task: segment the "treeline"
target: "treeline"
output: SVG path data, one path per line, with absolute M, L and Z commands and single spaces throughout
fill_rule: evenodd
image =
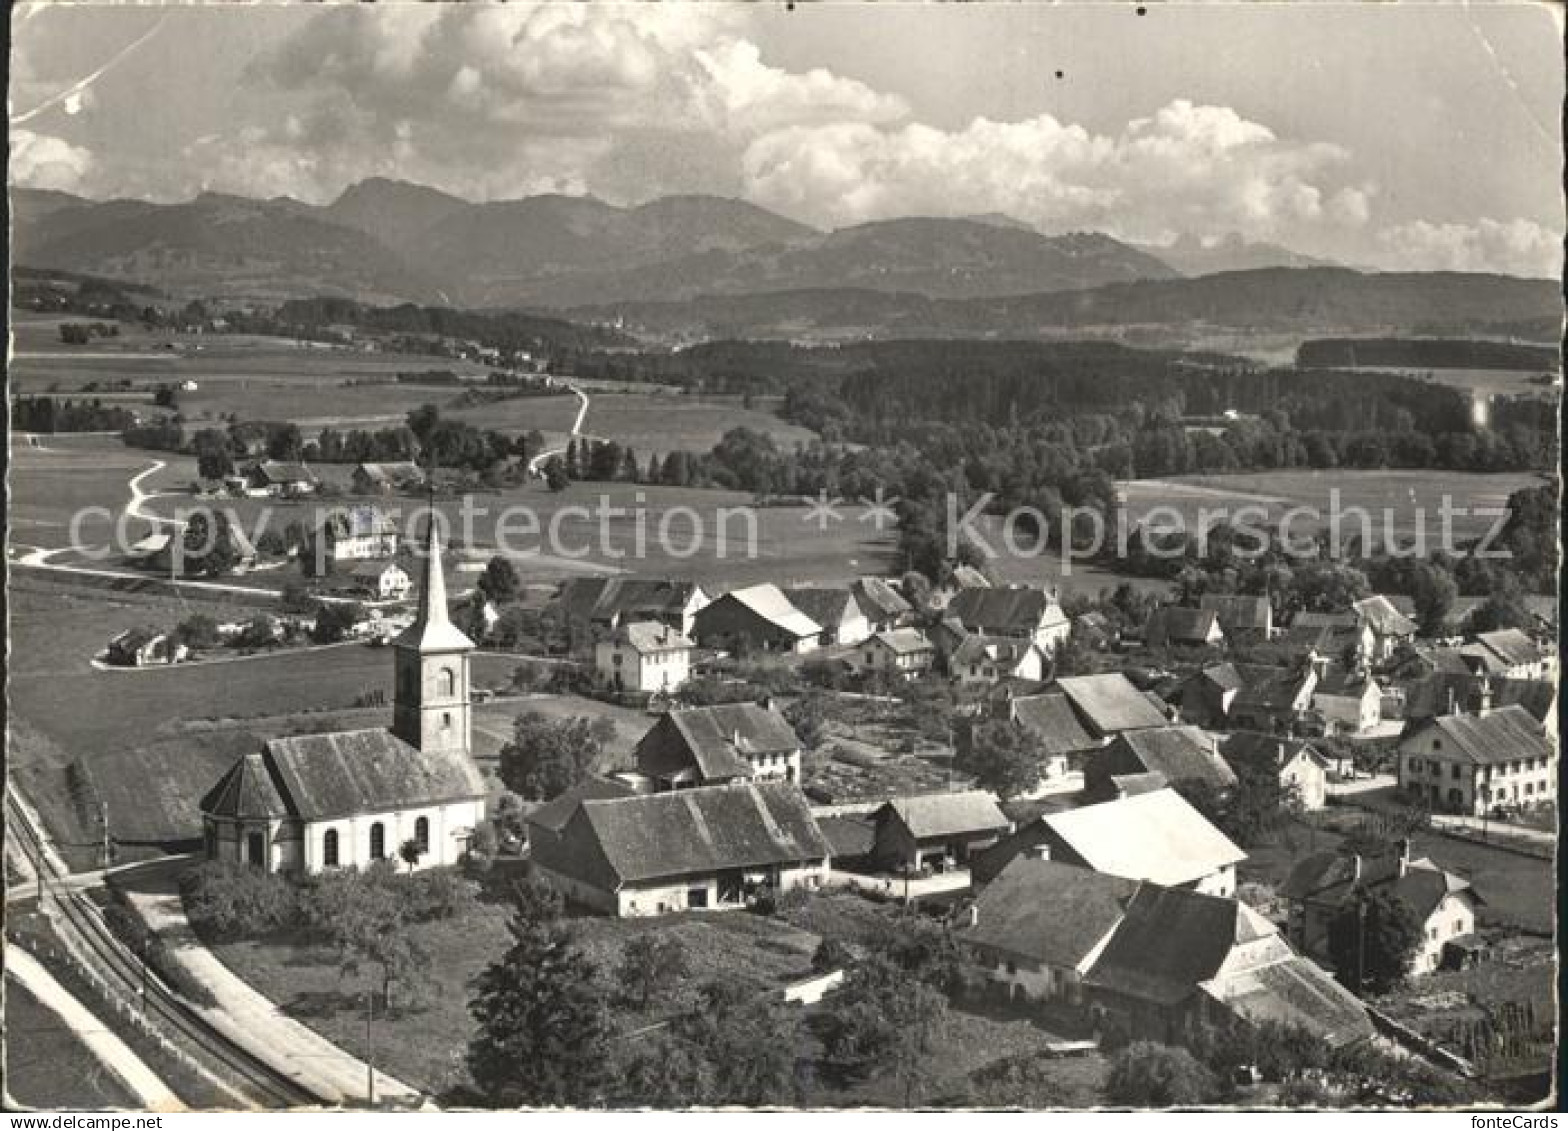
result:
M 1440 338 L 1331 338 L 1304 341 L 1297 349 L 1297 366 L 1304 368 L 1324 368 L 1372 366 L 1430 369 L 1459 368 L 1538 371 L 1555 371 L 1559 365 L 1559 352 L 1553 347 L 1492 340 Z
M 105 405 L 97 398 L 87 401 L 60 400 L 49 396 L 18 397 L 12 401 L 12 426 L 15 431 L 40 433 L 117 431 L 133 426 L 137 418 L 133 412 L 121 406 Z
M 401 334 L 472 340 L 505 352 L 532 352 L 562 350 L 580 350 L 629 344 L 630 340 L 613 330 L 514 311 L 478 312 L 412 304 L 378 307 L 340 298 L 322 297 L 284 302 L 269 315 L 270 321 L 286 333 L 303 334 L 333 325 L 345 325 L 386 334 Z

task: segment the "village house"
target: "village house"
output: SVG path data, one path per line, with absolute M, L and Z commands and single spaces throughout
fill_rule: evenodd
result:
M 1126 1037 L 1184 1044 L 1206 1032 L 1241 1030 L 1268 1022 L 1300 1030 L 1332 1049 L 1372 1038 L 1372 1025 L 1363 1005 L 1318 965 L 1293 951 L 1274 925 L 1255 910 L 1237 900 L 1145 882 L 1128 903 L 1123 918 L 1083 979 L 1091 1010 L 1101 1030 L 1115 1029 Z
M 957 935 L 992 983 L 1005 988 L 1010 999 L 1082 1003 L 1082 982 L 1121 922 L 1139 883 L 1028 854 L 1015 857 L 977 898 L 971 909 L 971 926 Z
M 1407 731 L 1413 724 L 1446 714 L 1480 714 L 1484 708 L 1489 710 L 1511 705 L 1521 706 L 1553 736 L 1557 731 L 1557 686 L 1555 681 L 1498 679 L 1463 673 L 1436 675 L 1404 683 L 1404 720 Z
M 1088 732 L 1097 738 L 1107 739 L 1123 731 L 1168 725 L 1171 720 L 1165 712 L 1140 691 L 1122 673 L 1105 673 L 1094 675 L 1056 678 L 1050 689 L 1064 694 Z
M 1101 751 L 1089 759 L 1084 774 L 1084 798 L 1090 801 L 1112 800 L 1121 794 L 1116 781 L 1117 777 L 1158 774 L 1165 784 L 1179 788 L 1192 783 L 1220 793 L 1237 786 L 1236 775 L 1218 752 L 1213 736 L 1193 726 L 1167 726 L 1129 731 L 1119 734 Z
M 776 585 L 762 584 L 732 591 L 717 598 L 696 613 L 694 638 L 703 646 L 742 654 L 757 651 L 801 654 L 816 650 L 823 631 L 822 626 L 794 606 Z
M 1519 629 L 1505 629 L 1477 634 L 1472 641 L 1459 648 L 1460 656 L 1474 674 L 1517 680 L 1538 680 L 1552 677 L 1552 655 Z
M 108 642 L 106 657 L 108 663 L 118 666 L 138 667 L 183 662 L 189 655 L 189 648 L 169 633 L 150 628 L 134 628 L 120 633 Z
M 1308 742 L 1251 731 L 1228 734 L 1220 740 L 1219 751 L 1239 777 L 1250 771 L 1273 774 L 1282 790 L 1292 793 L 1296 805 L 1304 811 L 1320 811 L 1326 804 L 1329 761 Z
M 1375 636 L 1371 627 L 1359 619 L 1355 613 L 1324 613 L 1302 612 L 1297 614 L 1282 639 L 1284 647 L 1290 654 L 1300 657 L 1311 655 L 1330 657 L 1340 662 L 1371 662 L 1376 646 Z
M 1044 677 L 1049 661 L 1046 653 L 1032 640 L 972 634 L 966 637 L 950 655 L 947 666 L 950 676 L 960 686 L 992 684 L 1007 680 L 1038 682 Z
M 1054 597 L 1041 589 L 1018 585 L 1004 587 L 966 588 L 956 593 L 947 606 L 946 615 L 957 620 L 967 633 L 1032 641 L 1048 654 L 1070 635 L 1071 624 Z
M 1401 841 L 1396 852 L 1377 856 L 1343 855 L 1322 851 L 1299 862 L 1279 890 L 1289 907 L 1288 934 L 1297 947 L 1306 953 L 1329 963 L 1328 935 L 1332 921 L 1361 892 L 1387 891 L 1411 910 L 1421 927 L 1421 941 L 1411 959 L 1410 972 L 1417 975 L 1431 972 L 1443 966 L 1445 950 L 1452 944 L 1462 945 L 1474 932 L 1476 907 L 1484 901 L 1467 880 L 1440 867 L 1429 858 L 1411 859 L 1409 841 Z
M 599 640 L 595 646 L 595 672 L 604 685 L 619 691 L 654 694 L 667 694 L 678 690 L 690 677 L 693 642 L 667 625 L 656 622 L 632 622 L 616 628 L 607 639 Z
M 1145 642 L 1151 647 L 1175 647 L 1184 648 L 1220 646 L 1225 641 L 1217 612 L 1211 609 L 1197 609 L 1180 606 L 1162 606 L 1153 610 L 1145 626 Z
M 351 473 L 351 491 L 357 495 L 388 495 L 399 491 L 406 492 L 422 489 L 425 481 L 424 471 L 413 461 L 391 461 L 387 462 L 364 462 L 357 464 Z
M 1043 779 L 1055 779 L 1083 769 L 1093 752 L 1101 748 L 1104 741 L 1093 736 L 1079 718 L 1065 694 L 1057 691 L 1036 695 L 1008 697 L 1001 708 L 1000 715 L 1027 730 Z
M 1119 799 L 1043 815 L 999 842 L 974 862 L 975 882 L 989 882 L 1018 854 L 1041 855 L 1042 847 L 1049 858 L 1132 880 L 1146 880 L 1172 887 L 1184 887 L 1214 895 L 1232 895 L 1236 887 L 1235 866 L 1247 856 L 1173 789 L 1162 788 Z
M 398 563 L 391 561 L 363 561 L 356 564 L 351 572 L 356 588 L 377 600 L 401 600 L 407 597 L 412 587 L 412 581 L 405 570 Z
M 899 676 L 905 679 L 915 678 L 931 670 L 935 662 L 937 650 L 930 640 L 917 628 L 906 627 L 880 630 L 864 642 L 849 659 L 852 666 L 863 674 L 882 673 Z
M 931 594 L 931 602 L 934 607 L 945 608 L 959 594 L 968 590 L 992 588 L 992 581 L 980 570 L 967 564 L 958 564 L 953 566 Z
M 873 817 L 874 831 L 873 858 L 881 868 L 908 874 L 926 869 L 939 873 L 968 866 L 973 853 L 994 845 L 1000 837 L 1011 831 L 1013 825 L 1001 811 L 993 794 L 973 789 L 965 792 L 939 793 L 893 798 L 876 810 Z
M 1407 617 L 1385 596 L 1375 595 L 1355 602 L 1352 607 L 1360 624 L 1371 630 L 1372 640 L 1369 655 L 1369 661 L 1377 665 L 1386 661 L 1401 647 L 1408 645 L 1414 640 L 1418 626 Z
M 1120 631 L 1105 614 L 1098 612 L 1088 612 L 1072 618 L 1072 632 L 1077 634 L 1087 647 L 1096 650 L 1110 650 L 1120 641 Z
M 1481 816 L 1503 810 L 1557 801 L 1557 755 L 1545 728 L 1524 708 L 1516 704 L 1494 709 L 1484 699 L 1480 715 L 1451 714 L 1441 715 L 1413 725 L 1399 741 L 1399 786 L 1402 791 L 1442 812 Z
M 532 873 L 572 902 L 618 917 L 656 915 L 683 911 L 743 909 L 765 894 L 820 887 L 828 879 L 830 849 L 798 787 L 784 782 L 749 783 L 618 797 L 574 798 L 564 819 L 554 813 L 551 829 L 527 819 Z
M 1272 733 L 1293 731 L 1304 725 L 1318 681 L 1318 671 L 1309 661 L 1290 668 L 1276 668 L 1260 666 L 1237 666 L 1245 683 L 1232 700 L 1227 721 L 1231 727 Z
M 664 714 L 638 742 L 633 755 L 638 773 L 650 781 L 656 792 L 750 780 L 800 782 L 803 744 L 783 716 L 758 704 L 741 703 L 673 710 Z
M 883 632 L 908 624 L 913 614 L 912 605 L 888 582 L 881 577 L 860 577 L 849 587 L 863 615 L 867 618 L 872 632 Z
M 1184 679 L 1173 696 L 1185 722 L 1203 727 L 1216 728 L 1226 724 L 1232 706 L 1246 682 L 1238 665 L 1228 662 L 1206 667 Z
M 420 606 L 414 623 L 393 642 L 394 705 L 392 730 L 370 729 L 291 736 L 267 741 L 260 752 L 243 755 L 200 801 L 206 858 L 244 863 L 271 871 L 316 873 L 398 859 L 405 844 L 417 853 L 416 867 L 451 865 L 460 860 L 474 828 L 484 819 L 486 786 L 471 756 L 470 657 L 475 645 L 449 622 L 438 534 L 433 523 L 427 545 Z
M 822 627 L 819 643 L 825 646 L 836 645 L 858 645 L 872 634 L 871 622 L 862 610 L 858 600 L 849 589 L 821 587 L 799 587 L 783 590 L 788 602 Z
M 1376 728 L 1381 723 L 1383 690 L 1367 670 L 1347 667 L 1330 662 L 1324 665 L 1312 694 L 1312 709 L 1321 717 L 1325 734 L 1363 735 Z
M 1273 634 L 1273 606 L 1268 596 L 1222 595 L 1205 595 L 1200 598 L 1199 608 L 1214 611 L 1218 616 L 1220 627 L 1228 644 L 1233 647 L 1245 647 L 1269 642 Z
M 358 505 L 336 509 L 324 516 L 315 534 L 322 547 L 319 554 L 328 566 L 341 562 L 389 558 L 397 554 L 399 542 L 398 523 L 375 506 Z
M 274 497 L 299 497 L 313 494 L 319 486 L 317 478 L 303 463 L 272 460 L 260 460 L 247 465 L 242 474 L 247 494 Z
M 654 622 L 666 625 L 688 639 L 695 639 L 695 616 L 712 598 L 695 582 L 633 578 L 583 578 L 569 581 L 563 587 L 558 603 L 573 653 L 590 652 L 598 639 L 608 635 L 623 623 Z

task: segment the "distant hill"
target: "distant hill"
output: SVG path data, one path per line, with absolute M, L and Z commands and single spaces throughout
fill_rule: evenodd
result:
M 1139 246 L 1145 251 L 1156 256 L 1183 275 L 1196 276 L 1226 272 L 1256 270 L 1274 267 L 1302 267 L 1339 266 L 1331 261 L 1301 254 L 1278 244 L 1246 241 L 1238 234 L 1232 233 L 1218 241 L 1207 243 L 1190 235 L 1184 235 L 1169 246 Z
M 1434 326 L 1456 336 L 1510 320 L 1531 323 L 1559 317 L 1560 295 L 1555 282 L 1490 275 L 1453 273 L 1363 273 L 1345 268 L 1314 267 L 1231 272 L 1190 279 L 1141 280 L 1082 290 L 957 299 L 835 288 L 748 295 L 711 295 L 684 302 L 604 304 L 567 311 L 571 318 L 619 323 L 631 332 L 667 337 L 803 339 L 817 337 L 1055 337 L 1102 334 L 1150 341 L 1173 340 L 1164 330 L 1188 336 L 1204 329 L 1320 336 L 1349 333 L 1431 332 Z
M 320 218 L 360 231 L 377 239 L 390 248 L 397 249 L 402 242 L 423 233 L 448 216 L 471 205 L 462 199 L 418 184 L 382 178 L 370 178 L 349 187 L 332 203 L 319 211 Z

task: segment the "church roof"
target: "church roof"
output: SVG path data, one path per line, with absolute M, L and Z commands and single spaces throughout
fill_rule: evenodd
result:
M 290 816 L 290 810 L 272 777 L 263 754 L 255 753 L 242 756 L 201 800 L 199 809 L 206 814 L 237 819 L 272 819 Z
M 383 811 L 483 797 L 486 789 L 476 767 L 466 756 L 421 750 L 380 728 L 353 731 L 285 737 L 269 741 L 261 754 L 246 757 L 263 759 L 289 815 L 308 820 Z

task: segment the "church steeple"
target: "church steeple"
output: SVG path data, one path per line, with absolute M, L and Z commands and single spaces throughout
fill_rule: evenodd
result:
M 393 733 L 419 749 L 468 754 L 470 749 L 469 655 L 476 646 L 449 618 L 438 526 L 433 512 L 426 541 L 422 584 L 415 622 L 394 640 L 395 690 Z

